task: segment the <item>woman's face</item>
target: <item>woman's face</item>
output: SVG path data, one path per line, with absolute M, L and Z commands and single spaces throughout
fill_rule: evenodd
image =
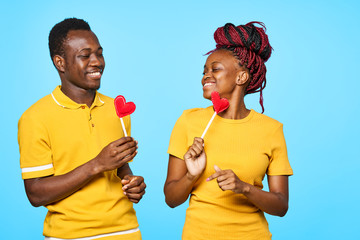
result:
M 219 92 L 220 96 L 224 98 L 230 99 L 234 91 L 239 85 L 237 84 L 237 80 L 239 77 L 239 72 L 244 70 L 239 66 L 239 60 L 233 56 L 232 52 L 224 49 L 220 49 L 215 51 L 208 57 L 204 67 L 202 82 L 203 88 L 203 96 L 207 99 L 211 99 L 211 92 L 215 91 Z

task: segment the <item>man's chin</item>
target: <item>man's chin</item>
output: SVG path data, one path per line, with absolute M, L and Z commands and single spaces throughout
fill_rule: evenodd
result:
M 101 85 L 99 84 L 95 84 L 91 86 L 89 86 L 89 90 L 93 90 L 94 91 L 99 90 Z

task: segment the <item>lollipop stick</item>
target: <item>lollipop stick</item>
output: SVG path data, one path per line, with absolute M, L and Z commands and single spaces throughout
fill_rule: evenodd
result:
M 127 137 L 127 134 L 124 123 L 122 118 L 120 118 L 121 124 L 124 132 L 124 136 Z
M 203 140 L 204 138 L 204 137 L 207 131 L 211 124 L 217 113 L 215 111 L 212 117 L 206 127 L 201 137 Z

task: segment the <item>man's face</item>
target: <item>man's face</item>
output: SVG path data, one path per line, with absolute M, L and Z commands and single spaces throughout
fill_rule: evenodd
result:
M 96 36 L 92 31 L 82 30 L 70 30 L 67 36 L 67 39 L 64 44 L 65 61 L 64 70 L 64 77 L 62 85 L 72 89 L 97 90 L 100 86 L 100 81 L 105 65 L 104 58 L 102 54 L 103 50 Z

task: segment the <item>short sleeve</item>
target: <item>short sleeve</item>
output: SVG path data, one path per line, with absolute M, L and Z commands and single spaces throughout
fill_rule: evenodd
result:
M 18 139 L 20 154 L 20 165 L 22 173 L 22 178 L 25 179 L 41 177 L 52 175 L 54 174 L 54 171 L 52 159 L 52 150 L 51 152 L 49 137 L 46 128 L 41 121 L 25 114 L 20 118 L 18 125 Z
M 189 147 L 188 143 L 187 124 L 185 111 L 176 122 L 171 134 L 170 141 L 169 140 L 168 154 L 172 155 L 178 158 L 183 159 L 183 157 L 187 151 Z
M 293 175 L 293 171 L 291 167 L 288 159 L 287 150 L 286 144 L 283 132 L 283 125 L 281 124 L 275 131 L 273 135 L 271 137 L 271 154 L 270 163 L 267 172 L 268 175 Z

